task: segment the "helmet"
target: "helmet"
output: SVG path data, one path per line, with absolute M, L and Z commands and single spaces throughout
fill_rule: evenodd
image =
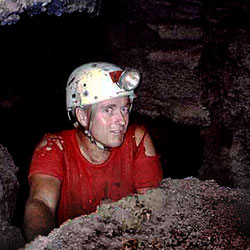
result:
M 126 68 L 123 70 L 119 67 L 113 64 L 105 62 L 94 62 L 85 64 L 75 69 L 70 76 L 67 82 L 66 93 L 66 107 L 68 112 L 73 111 L 77 107 L 85 107 L 102 101 L 111 99 L 116 97 L 125 96 L 129 96 L 132 100 L 135 96 L 133 89 L 134 90 L 139 83 L 140 79 L 140 74 L 137 70 Z
M 117 97 L 128 96 L 132 102 L 135 96 L 134 91 L 140 80 L 140 74 L 137 70 L 126 68 L 123 70 L 119 67 L 113 64 L 105 62 L 94 62 L 85 64 L 75 69 L 70 76 L 67 82 L 66 93 L 66 106 L 70 120 L 76 107 L 87 108 L 85 107 L 91 106 L 90 118 L 89 125 L 84 129 L 84 133 L 89 139 L 93 143 L 99 148 L 104 150 L 108 150 L 110 149 L 100 142 L 94 139 L 91 133 L 91 128 L 95 114 L 96 108 L 96 104 L 99 102 Z M 79 126 L 77 120 L 74 125 Z

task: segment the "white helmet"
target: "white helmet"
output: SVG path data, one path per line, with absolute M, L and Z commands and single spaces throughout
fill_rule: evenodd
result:
M 135 95 L 133 90 L 136 88 L 139 83 L 140 79 L 140 73 L 136 70 L 127 68 L 123 70 L 119 67 L 113 64 L 105 62 L 94 62 L 85 64 L 75 69 L 70 76 L 67 82 L 66 93 L 66 106 L 68 112 L 72 111 L 77 107 L 84 107 L 106 100 L 121 96 L 128 96 L 133 99 Z

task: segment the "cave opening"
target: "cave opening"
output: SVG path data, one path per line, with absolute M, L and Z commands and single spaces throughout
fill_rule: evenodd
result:
M 28 195 L 28 186 L 27 179 L 28 169 L 34 147 L 45 133 L 71 128 L 65 109 L 65 84 L 69 75 L 73 69 L 84 62 L 93 61 L 112 61 L 119 64 L 109 44 L 107 33 L 110 27 L 110 12 L 104 12 L 100 16 L 95 18 L 83 13 L 66 14 L 59 17 L 42 14 L 31 17 L 23 13 L 20 20 L 14 25 L 0 27 L 1 39 L 1 55 L 2 83 L 0 87 L 0 110 L 1 120 L 0 127 L 1 131 L 0 143 L 7 147 L 19 169 L 18 178 L 20 186 L 17 198 L 17 206 L 13 221 L 14 225 L 21 227 L 23 218 L 24 205 Z M 200 127 L 193 125 L 182 125 L 174 122 L 170 119 L 163 116 L 153 118 L 134 112 L 131 118 L 131 122 L 141 122 L 148 128 L 161 159 L 164 177 L 183 178 L 190 176 L 196 176 L 202 164 L 203 158 L 203 144 L 200 135 Z M 118 41 L 124 37 L 120 36 L 116 42 L 124 43 L 124 41 Z M 133 42 L 127 46 L 133 46 Z

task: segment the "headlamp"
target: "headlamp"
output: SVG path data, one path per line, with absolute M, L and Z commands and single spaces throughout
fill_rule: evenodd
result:
M 129 68 L 125 68 L 125 69 L 122 73 L 117 83 L 117 84 L 120 88 L 125 90 L 128 91 L 135 89 L 138 85 L 140 81 L 140 75 L 139 71 L 138 71 L 134 69 Z

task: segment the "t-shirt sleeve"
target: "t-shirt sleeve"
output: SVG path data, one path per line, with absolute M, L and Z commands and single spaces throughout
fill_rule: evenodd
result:
M 63 142 L 58 136 L 58 138 L 48 137 L 45 136 L 41 141 L 36 147 L 34 151 L 29 171 L 28 179 L 29 177 L 35 174 L 45 174 L 50 175 L 59 179 L 62 180 L 63 176 Z
M 135 159 L 133 175 L 135 188 L 137 189 L 146 188 L 153 188 L 158 187 L 162 179 L 162 170 L 159 155 L 153 156 L 147 156 L 145 152 L 145 149 L 143 144 L 144 136 L 141 142 L 138 147 L 138 150 L 136 154 L 136 159 Z

